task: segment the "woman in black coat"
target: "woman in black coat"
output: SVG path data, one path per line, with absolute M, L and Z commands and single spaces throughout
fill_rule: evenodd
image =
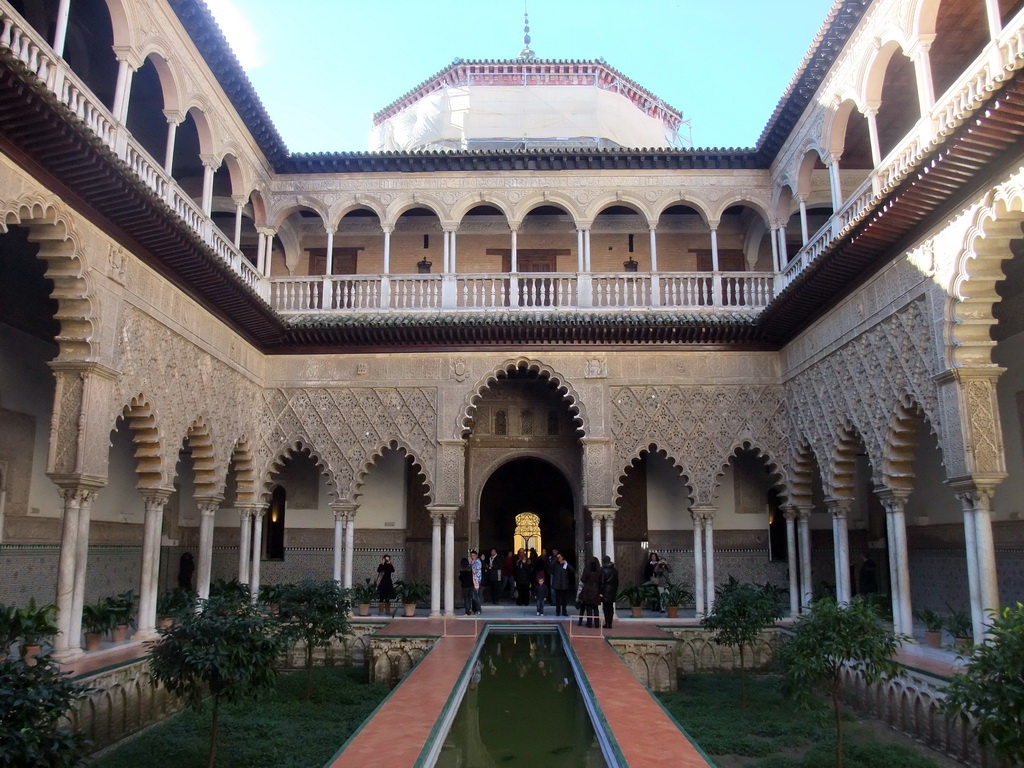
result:
M 600 571 L 597 559 L 593 557 L 581 576 L 581 587 L 579 595 L 579 601 L 581 605 L 581 610 L 578 623 L 582 625 L 586 615 L 586 627 L 600 626 L 598 617 L 597 608 L 600 597 Z

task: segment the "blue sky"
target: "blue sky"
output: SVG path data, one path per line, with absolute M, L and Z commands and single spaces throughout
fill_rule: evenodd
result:
M 372 115 L 456 59 L 514 59 L 522 48 L 523 0 L 293 0 L 207 0 L 288 147 L 294 152 L 366 150 Z M 748 147 L 755 143 L 833 2 L 826 0 L 528 0 L 533 51 L 542 59 L 605 59 L 607 63 L 690 117 L 695 147 Z

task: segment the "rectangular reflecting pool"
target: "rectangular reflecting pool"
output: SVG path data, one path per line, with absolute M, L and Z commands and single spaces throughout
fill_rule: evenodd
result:
M 436 765 L 451 768 L 524 765 L 556 765 L 560 768 L 605 768 L 619 764 L 586 682 L 560 627 L 507 628 L 490 625 L 481 637 L 450 703 L 452 711 L 438 726 L 439 751 L 435 746 Z

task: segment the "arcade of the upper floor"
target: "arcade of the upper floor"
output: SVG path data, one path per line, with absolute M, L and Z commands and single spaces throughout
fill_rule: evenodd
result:
M 768 167 L 743 166 L 684 170 L 652 160 L 642 171 L 629 166 L 578 173 L 467 170 L 412 174 L 385 168 L 349 173 L 339 171 L 338 156 L 321 172 L 280 174 L 222 86 L 175 14 L 188 0 L 142 5 L 123 0 L 0 0 L 0 52 L 32 76 L 207 245 L 209 252 L 279 314 L 339 313 L 500 308 L 718 309 L 759 311 L 890 198 L 893 191 L 1024 62 L 1024 0 L 916 0 L 897 15 L 894 0 L 876 0 L 862 15 Z M 815 52 L 814 45 L 793 82 L 797 83 Z M 837 4 L 823 28 L 838 19 Z

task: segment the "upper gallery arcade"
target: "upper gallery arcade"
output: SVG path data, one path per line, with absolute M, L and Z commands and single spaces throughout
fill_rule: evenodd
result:
M 0 453 L 0 554 L 5 543 L 61 547 L 51 556 L 66 653 L 75 650 L 95 544 L 131 548 L 131 574 L 110 572 L 143 593 L 142 631 L 153 627 L 162 551 L 196 550 L 200 593 L 218 573 L 259 585 L 261 564 L 280 579 L 322 570 L 349 585 L 384 548 L 410 573 L 432 581 L 432 612 L 453 611 L 456 553 L 508 536 L 503 498 L 546 507 L 540 529 L 578 556 L 608 552 L 630 569 L 648 544 L 669 553 L 705 609 L 726 572 L 789 583 L 794 613 L 823 581 L 848 598 L 860 550 L 879 557 L 898 629 L 912 629 L 912 609 L 954 595 L 972 610 L 976 635 L 1001 596 L 1024 594 L 1018 572 L 1024 473 L 1019 411 L 1024 383 L 1023 250 L 1024 0 L 836 0 L 754 148 L 631 147 L 625 137 L 678 132 L 683 115 L 603 61 L 458 61 L 378 113 L 381 134 L 398 135 L 395 119 L 425 100 L 442 101 L 467 132 L 454 138 L 440 129 L 420 137 L 432 149 L 290 154 L 201 0 L 0 0 L 0 345 L 0 430 L 34 450 Z M 534 147 L 496 147 L 511 133 L 469 120 L 472 104 L 512 101 L 530 119 L 532 94 L 511 97 L 513 75 L 615 117 L 532 139 Z

